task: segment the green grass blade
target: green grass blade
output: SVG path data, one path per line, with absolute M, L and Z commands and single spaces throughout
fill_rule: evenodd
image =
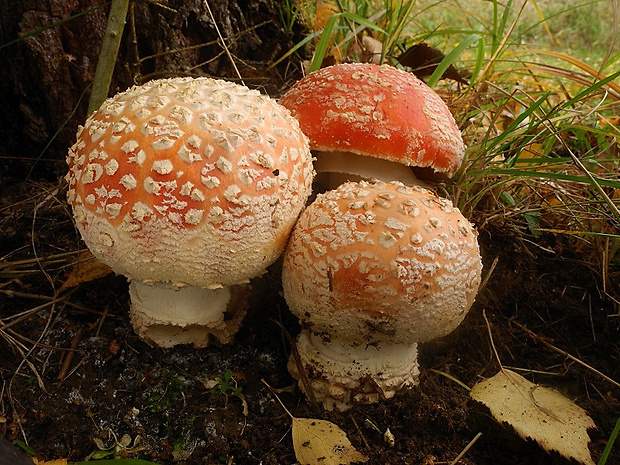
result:
M 298 50 L 314 39 L 322 33 L 322 31 L 317 31 L 307 36 L 302 40 L 296 44 L 283 55 L 278 59 L 266 68 L 266 72 L 270 70 L 289 57 Z
M 492 45 L 491 54 L 493 55 L 499 45 L 499 40 L 497 24 L 498 20 L 498 4 L 497 0 L 493 0 L 493 15 L 492 22 L 493 28 L 491 36 L 492 36 Z
M 22 449 L 29 455 L 34 456 L 38 455 L 37 454 L 36 450 L 29 446 L 23 441 L 19 440 L 15 440 L 15 444 Z
M 64 128 L 74 116 L 88 90 L 90 90 L 92 83 L 89 83 L 85 88 L 81 94 L 71 112 L 61 125 L 57 129 L 54 134 L 46 144 L 34 160 L 29 170 L 26 175 L 25 180 L 29 180 L 31 175 L 35 168 L 38 162 L 42 159 L 44 155 L 59 135 Z
M 481 70 L 484 63 L 486 46 L 484 38 L 480 36 L 478 42 L 478 46 L 476 55 L 476 59 L 470 80 L 470 86 L 475 82 Z
M 400 40 L 404 30 L 411 21 L 412 10 L 416 3 L 415 1 L 407 1 L 399 0 L 394 3 L 390 0 L 385 0 L 384 3 L 387 19 L 387 25 L 382 41 L 383 45 L 381 57 L 382 64 L 386 56 L 394 55 L 393 51 L 396 44 Z
M 127 16 L 129 5 L 129 0 L 113 0 L 110 9 L 103 41 L 100 51 L 87 112 L 89 116 L 98 109 L 108 96 L 110 86 L 117 59 L 119 49 Z
M 506 30 L 506 26 L 508 22 L 509 13 L 510 13 L 512 6 L 512 0 L 509 0 L 504 8 L 504 12 L 503 12 L 499 27 L 498 33 L 498 37 L 503 37 L 504 35 L 504 31 Z
M 491 168 L 480 173 L 486 175 L 505 175 L 514 178 L 518 177 L 550 179 L 550 180 L 574 182 L 584 184 L 592 184 L 588 177 L 580 175 L 571 175 L 567 174 L 533 170 L 518 169 L 512 168 Z M 620 189 L 620 181 L 595 177 L 594 178 L 600 186 Z M 480 172 L 471 171 L 470 174 L 473 175 Z
M 600 457 L 597 465 L 607 465 L 607 460 L 612 449 L 615 441 L 620 433 L 620 419 L 619 417 L 614 427 L 605 447 Z
M 451 64 L 453 64 L 465 49 L 475 42 L 483 40 L 481 36 L 477 34 L 473 34 L 469 36 L 445 56 L 428 80 L 427 83 L 430 88 L 434 87 Z
M 334 27 L 336 23 L 342 14 L 343 13 L 338 13 L 331 16 L 327 22 L 324 28 L 320 39 L 315 49 L 313 58 L 311 64 L 310 69 L 310 73 L 319 69 L 327 52 Z
M 597 82 L 566 102 L 562 106 L 562 108 L 570 108 L 574 104 L 579 101 L 593 93 L 600 88 L 619 77 L 620 77 L 620 71 L 619 71 Z
M 383 33 L 384 31 L 376 24 L 354 13 L 346 12 L 336 13 L 330 17 L 321 33 L 321 38 L 315 49 L 314 56 L 310 68 L 310 72 L 316 71 L 320 68 L 329 46 L 331 38 L 337 22 L 341 18 L 343 18 L 356 23 L 367 28 L 378 31 Z
M 550 93 L 546 93 L 536 101 L 529 107 L 525 111 L 518 115 L 512 123 L 498 136 L 491 141 L 491 144 L 488 150 L 490 150 L 496 147 L 510 135 L 512 135 L 513 131 L 527 118 L 533 114 L 541 105 L 547 101 L 549 94 Z

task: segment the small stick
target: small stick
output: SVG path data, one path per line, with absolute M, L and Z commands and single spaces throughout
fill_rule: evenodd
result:
M 457 463 L 465 454 L 474 444 L 482 435 L 482 434 L 483 433 L 479 432 L 477 434 L 459 454 L 449 465 L 456 465 Z
M 108 20 L 96 70 L 90 99 L 88 109 L 88 116 L 97 110 L 107 97 L 114 70 L 125 23 L 129 4 L 129 0 L 113 0 L 110 9 Z
M 515 321 L 513 321 L 519 328 L 535 340 L 535 341 L 540 342 L 548 348 L 566 357 L 575 362 L 609 382 L 620 389 L 620 383 L 619 383 L 601 372 L 582 361 L 565 351 L 555 346 L 548 342 L 542 337 L 533 332 L 523 325 Z
M 494 260 L 491 265 L 490 269 L 488 270 L 481 283 L 478 290 L 478 293 L 486 286 L 491 276 L 497 265 L 499 260 L 499 256 L 496 256 Z
M 223 36 L 217 24 L 217 22 L 211 10 L 208 0 L 205 0 L 205 5 L 213 23 L 217 34 L 221 42 L 221 44 L 233 67 L 236 73 L 242 84 L 246 85 L 245 84 L 241 75 L 238 69 L 231 53 L 227 46 Z
M 106 318 L 108 314 L 108 308 L 107 305 L 104 309 L 97 328 L 96 335 L 98 338 L 101 329 Z
M 72 369 L 63 379 L 60 383 L 68 378 L 79 369 L 79 368 L 90 356 L 90 354 L 86 354 L 76 365 L 76 366 L 72 368 Z
M 283 332 L 291 348 L 291 352 L 300 377 L 300 381 L 303 386 L 305 393 L 311 404 L 315 413 L 320 414 L 321 410 L 312 389 L 295 343 L 295 342 L 291 336 L 281 323 L 275 320 L 271 320 L 278 325 Z
M 349 416 L 355 427 L 363 443 L 367 450 L 370 450 L 370 447 L 366 439 L 358 425 L 352 415 L 349 415 Z
M 69 369 L 76 349 L 82 337 L 83 331 L 81 327 L 76 333 L 73 339 L 71 344 L 70 351 L 67 352 L 61 368 L 57 377 L 59 381 L 58 385 L 62 384 Z
M 504 371 L 504 369 L 497 350 L 495 345 L 491 328 L 490 323 L 487 317 L 486 313 L 486 309 L 483 309 L 482 314 L 487 326 L 488 333 L 491 346 L 496 358 L 502 372 Z

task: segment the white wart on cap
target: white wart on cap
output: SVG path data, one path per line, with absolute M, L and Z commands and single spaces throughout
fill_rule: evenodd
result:
M 94 254 L 118 273 L 131 278 L 132 321 L 137 332 L 149 342 L 163 346 L 185 343 L 201 346 L 208 345 L 210 334 L 227 343 L 237 330 L 245 311 L 243 291 L 249 279 L 259 275 L 280 255 L 290 231 L 310 192 L 313 172 L 307 140 L 288 111 L 266 96 L 238 84 L 206 78 L 175 78 L 154 81 L 134 87 L 107 100 L 78 131 L 77 140 L 68 153 L 68 200 L 73 208 L 75 220 L 85 242 Z
M 418 375 L 417 344 L 446 335 L 459 325 L 472 305 L 480 282 L 482 266 L 476 231 L 452 203 L 421 187 L 407 187 L 400 183 L 362 183 L 345 183 L 335 190 L 320 195 L 302 214 L 294 229 L 284 255 L 283 270 L 284 295 L 292 312 L 299 317 L 303 328 L 297 342 L 297 348 L 316 398 L 327 408 L 347 409 L 353 402 L 368 403 L 391 397 L 402 387 L 416 384 Z M 298 368 L 291 357 L 289 368 L 294 376 L 299 377 Z

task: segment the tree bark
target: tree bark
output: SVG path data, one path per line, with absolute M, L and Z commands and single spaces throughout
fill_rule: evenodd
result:
M 64 158 L 75 137 L 76 129 L 86 118 L 89 97 L 109 12 L 109 2 L 105 0 L 0 0 L 0 59 L 4 66 L 0 66 L 0 136 L 5 143 L 0 147 L 0 168 L 9 169 L 22 174 L 34 168 L 34 176 L 53 178 L 65 172 Z M 154 78 L 188 75 L 205 75 L 237 80 L 236 73 L 218 38 L 214 23 L 204 0 L 132 0 L 110 88 L 109 95 Z M 260 88 L 265 92 L 277 94 L 289 77 L 274 70 L 265 76 L 263 70 L 302 37 L 300 27 L 294 34 L 285 32 L 281 25 L 279 3 L 266 0 L 208 0 L 211 11 L 246 85 Z M 279 70 L 296 69 L 285 64 Z

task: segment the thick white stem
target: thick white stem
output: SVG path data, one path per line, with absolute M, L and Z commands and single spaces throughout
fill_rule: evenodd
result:
M 329 410 L 335 407 L 344 411 L 354 403 L 373 403 L 393 396 L 400 388 L 416 385 L 419 373 L 417 358 L 417 343 L 407 345 L 384 343 L 374 346 L 353 346 L 338 338 L 333 338 L 327 342 L 307 330 L 303 330 L 297 339 L 297 350 L 300 356 L 303 368 L 308 377 L 316 398 Z M 298 373 L 291 358 L 288 365 L 299 379 Z
M 203 347 L 209 344 L 210 335 L 213 335 L 225 343 L 230 341 L 239 327 L 240 318 L 231 318 L 227 313 L 245 312 L 245 309 L 231 308 L 233 293 L 237 287 L 224 287 L 216 289 L 207 289 L 193 286 L 177 287 L 167 283 L 159 283 L 149 284 L 134 280 L 130 285 L 131 308 L 130 313 L 132 323 L 138 335 L 149 343 L 163 347 L 171 347 L 178 344 L 192 344 L 197 347 Z
M 130 292 L 132 308 L 145 314 L 156 321 L 183 326 L 194 324 L 216 324 L 223 320 L 224 314 L 231 296 L 229 287 L 224 287 L 212 290 L 198 287 L 188 286 L 178 288 L 168 283 L 155 283 L 151 285 L 143 282 L 133 280 L 130 285 Z

